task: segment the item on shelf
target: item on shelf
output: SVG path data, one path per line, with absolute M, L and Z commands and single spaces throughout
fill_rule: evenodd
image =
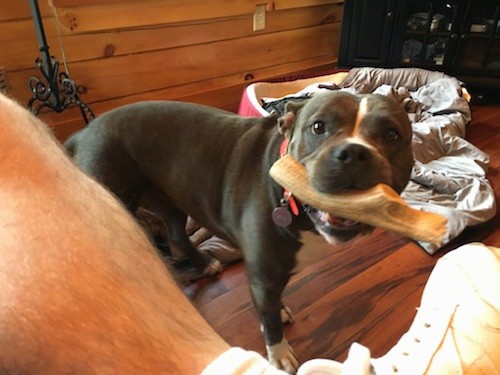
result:
M 438 14 L 434 14 L 430 25 L 430 31 L 439 31 L 443 23 L 441 22 L 443 21 L 445 17 L 441 14 L 437 13 Z
M 408 30 L 415 31 L 425 31 L 427 27 L 429 14 L 425 12 L 419 12 L 421 13 L 417 13 L 410 15 L 407 22 L 407 26 Z

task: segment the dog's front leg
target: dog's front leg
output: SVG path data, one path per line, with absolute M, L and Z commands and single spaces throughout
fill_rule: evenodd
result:
M 246 266 L 249 271 L 251 292 L 253 300 L 259 315 L 266 344 L 266 347 L 269 361 L 278 368 L 282 369 L 291 374 L 295 373 L 298 367 L 298 359 L 295 353 L 285 337 L 283 331 L 283 310 L 289 316 L 288 320 L 293 322 L 289 308 L 284 307 L 281 301 L 281 294 L 289 278 L 289 274 L 284 274 L 280 275 L 275 272 L 271 275 L 267 275 L 263 274 L 262 269 L 256 270 L 251 267 Z

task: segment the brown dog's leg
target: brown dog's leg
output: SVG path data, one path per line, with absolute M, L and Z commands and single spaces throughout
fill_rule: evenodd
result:
M 19 374 L 198 374 L 210 362 L 229 347 L 205 322 L 176 285 L 145 235 L 120 203 L 103 188 L 75 167 L 40 121 L 12 101 L 0 94 L 0 373 Z

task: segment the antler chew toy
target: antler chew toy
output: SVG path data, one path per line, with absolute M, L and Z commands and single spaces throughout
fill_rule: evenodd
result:
M 439 215 L 414 209 L 409 206 L 393 189 L 382 183 L 364 191 L 335 194 L 327 194 L 315 190 L 309 183 L 305 167 L 289 155 L 285 155 L 273 164 L 269 172 L 271 177 L 279 184 L 291 191 L 296 198 L 305 203 L 325 212 L 348 219 L 358 221 L 375 227 L 379 227 L 416 240 L 439 244 L 446 231 L 447 219 Z

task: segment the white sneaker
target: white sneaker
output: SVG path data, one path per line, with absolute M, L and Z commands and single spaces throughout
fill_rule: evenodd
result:
M 305 363 L 299 368 L 298 375 L 388 375 L 392 374 L 413 375 L 500 374 L 500 248 L 488 247 L 479 243 L 472 243 L 454 250 L 439 259 L 426 284 L 416 316 L 409 330 L 387 354 L 377 359 L 371 359 L 369 349 L 355 343 L 351 347 L 347 360 L 343 363 L 327 360 L 312 360 Z
M 439 259 L 426 284 L 417 314 L 409 330 L 387 354 L 380 358 L 372 361 L 376 374 L 424 374 L 428 375 L 463 374 L 500 374 L 500 249 L 476 243 L 462 246 Z

